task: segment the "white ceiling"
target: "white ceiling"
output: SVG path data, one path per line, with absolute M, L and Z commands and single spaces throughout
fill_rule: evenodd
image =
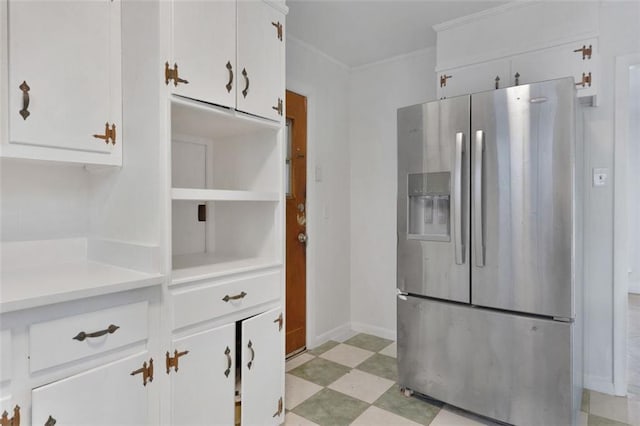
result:
M 503 4 L 508 2 L 500 1 L 416 0 L 412 1 L 400 0 L 373 1 L 367 0 L 287 0 L 290 11 L 287 17 L 288 34 L 312 46 L 352 68 L 436 45 L 436 34 L 431 27 L 436 24 Z

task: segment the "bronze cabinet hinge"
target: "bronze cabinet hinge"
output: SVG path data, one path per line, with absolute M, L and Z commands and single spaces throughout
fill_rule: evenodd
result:
M 171 367 L 173 367 L 175 372 L 178 372 L 179 366 L 179 358 L 189 353 L 189 351 L 188 350 L 180 352 L 179 353 L 176 349 L 174 352 L 174 356 L 172 358 L 167 350 L 166 355 L 166 373 L 169 374 L 170 372 Z
M 130 373 L 131 377 L 138 374 L 142 374 L 143 382 L 143 386 L 146 386 L 147 382 L 153 382 L 153 360 L 154 359 L 150 358 L 149 363 L 144 362 L 142 367 Z
M 588 85 L 590 88 L 592 84 L 592 75 L 590 71 L 588 74 L 587 74 L 583 72 L 582 75 L 582 80 L 577 83 L 575 83 L 576 86 L 580 86 L 585 87 Z
M 103 139 L 107 145 L 111 141 L 112 145 L 116 145 L 116 128 L 115 124 L 111 124 L 111 127 L 109 127 L 109 122 L 105 123 L 105 130 L 104 135 L 96 134 L 93 135 L 94 138 Z
M 282 331 L 283 323 L 283 315 L 281 312 L 279 315 L 273 322 L 278 324 L 278 327 L 279 331 Z
M 583 47 L 575 50 L 573 52 L 577 53 L 580 52 L 582 53 L 582 58 L 583 60 L 587 59 L 591 59 L 592 51 L 592 45 L 589 45 L 589 47 L 586 47 L 586 45 L 583 45 Z
M 2 415 L 0 419 L 0 426 L 19 426 L 20 424 L 20 408 L 17 404 L 13 410 L 13 417 L 9 418 L 6 409 L 2 414 Z
M 44 425 L 45 426 L 54 426 L 57 422 L 57 420 L 50 415 Z
M 281 396 L 278 401 L 278 406 L 277 410 L 272 417 L 278 417 L 282 414 L 283 408 L 283 399 Z
M 177 63 L 174 63 L 174 69 L 170 68 L 169 63 L 165 61 L 165 84 L 168 85 L 170 80 L 173 80 L 175 86 L 177 87 L 178 83 L 190 84 L 188 81 L 179 77 L 178 68 Z
M 283 26 L 279 21 L 277 22 L 272 22 L 272 24 L 276 29 L 277 33 L 277 37 L 281 42 L 283 39 Z
M 515 80 L 515 86 L 518 86 L 519 84 L 519 79 L 521 75 L 520 76 L 519 72 L 516 72 L 514 76 Z
M 276 106 L 272 106 L 272 109 L 276 110 L 278 113 L 278 115 L 282 116 L 283 114 L 283 100 L 280 98 L 278 98 L 277 104 Z
M 440 76 L 440 86 L 441 88 L 446 86 L 447 84 L 447 80 L 451 78 L 453 76 L 444 74 Z
M 500 76 L 496 76 L 494 80 L 495 84 L 495 89 L 499 89 Z

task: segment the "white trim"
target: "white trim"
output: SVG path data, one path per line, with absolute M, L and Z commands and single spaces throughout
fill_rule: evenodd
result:
M 614 394 L 614 385 L 609 378 L 597 376 L 584 375 L 584 388 L 595 391 L 610 395 Z
M 314 46 L 307 43 L 287 33 L 286 38 L 287 44 L 291 43 L 296 44 L 301 47 L 323 58 L 347 71 L 351 72 L 351 67 L 335 58 L 320 50 Z M 287 81 L 287 85 L 289 85 L 289 81 Z
M 395 329 L 389 329 L 371 325 L 363 323 L 351 322 L 351 328 L 356 332 L 361 333 L 365 333 L 373 335 L 379 337 L 395 341 L 397 334 Z
M 488 9 L 483 10 L 479 12 L 452 19 L 432 26 L 433 30 L 437 32 L 461 26 L 477 20 L 499 15 L 515 9 L 531 6 L 536 3 L 534 0 L 521 0 L 519 1 L 514 1 L 503 5 Z
M 435 55 L 436 49 L 435 45 L 428 47 L 401 54 L 388 58 L 361 65 L 356 66 L 351 68 L 351 71 L 360 71 L 365 70 L 371 67 L 377 66 L 389 63 L 427 54 L 432 51 Z
M 627 150 L 629 122 L 629 69 L 631 65 L 640 64 L 640 53 L 616 57 L 615 73 L 615 92 L 614 127 L 615 131 L 614 168 L 614 223 L 613 248 L 613 309 L 614 313 L 613 324 L 613 389 L 616 395 L 626 395 L 627 390 L 626 373 L 627 329 L 628 279 L 627 207 Z
M 312 343 L 308 345 L 308 349 L 313 349 L 330 340 L 342 342 L 352 337 L 357 334 L 351 327 L 350 323 L 345 323 L 316 337 Z

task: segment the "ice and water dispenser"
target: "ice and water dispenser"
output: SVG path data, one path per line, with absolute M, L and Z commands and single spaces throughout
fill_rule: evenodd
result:
M 434 173 L 417 173 L 408 175 L 408 238 L 415 239 L 437 241 L 450 241 L 450 172 L 436 172 Z

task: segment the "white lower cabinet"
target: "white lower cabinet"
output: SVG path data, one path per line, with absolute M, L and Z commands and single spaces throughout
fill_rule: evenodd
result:
M 172 425 L 196 425 L 211 424 L 230 425 L 234 424 L 235 354 L 235 322 L 224 326 L 191 335 L 173 341 L 173 350 L 168 356 L 178 360 L 177 365 L 168 368 L 167 373 L 171 375 L 172 415 Z
M 51 425 L 55 423 L 69 425 L 140 425 L 148 423 L 148 389 L 151 378 L 140 369 L 149 370 L 149 354 L 146 352 L 107 364 L 73 376 L 33 389 L 32 394 L 32 425 Z
M 281 424 L 284 420 L 283 398 L 284 394 L 284 337 L 282 309 L 276 308 L 250 318 L 173 340 L 172 350 L 167 355 L 166 368 L 171 377 L 171 425 L 215 424 L 220 425 L 231 425 L 235 424 L 258 425 Z M 237 417 L 235 406 L 239 402 L 241 406 L 241 416 Z M 239 344 L 240 353 L 236 352 Z

